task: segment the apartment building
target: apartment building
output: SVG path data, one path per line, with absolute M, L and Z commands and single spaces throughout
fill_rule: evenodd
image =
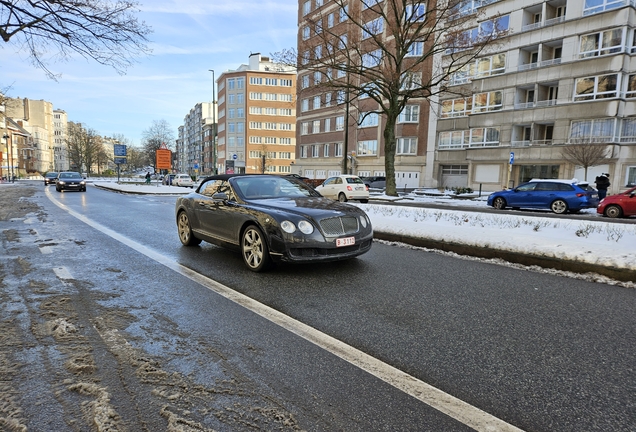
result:
M 204 146 L 204 133 L 203 128 L 205 124 L 211 123 L 214 116 L 212 111 L 214 107 L 212 103 L 201 102 L 196 104 L 184 118 L 184 124 L 178 128 L 178 138 L 176 142 L 176 150 L 173 158 L 174 162 L 173 168 L 178 172 L 190 174 L 192 176 L 197 176 L 203 174 L 210 174 L 213 167 L 204 165 L 204 159 L 208 150 Z
M 468 0 L 459 13 L 475 15 L 474 36 L 479 37 L 480 27 L 488 17 L 500 16 L 499 21 L 508 34 L 491 45 L 473 63 L 451 77 L 449 88 L 466 97 L 442 97 L 437 129 L 434 167 L 431 175 L 441 188 L 455 186 L 492 190 L 515 186 L 532 178 L 575 178 L 592 182 L 599 173 L 610 173 L 612 194 L 636 184 L 636 56 L 636 9 L 634 0 L 558 0 L 538 1 L 516 0 Z M 589 168 L 586 180 L 584 168 L 565 157 L 563 151 L 567 146 L 605 144 L 607 148 L 606 157 L 600 164 Z
M 217 167 L 219 173 L 265 173 L 286 174 L 291 173 L 295 157 L 296 137 L 296 73 L 295 68 L 275 63 L 258 52 L 250 55 L 248 64 L 244 64 L 235 70 L 229 70 L 222 73 L 217 80 L 218 96 Z
M 380 66 L 382 53 L 370 34 L 380 37 L 384 46 L 390 46 L 395 39 L 389 28 L 396 23 L 387 21 L 396 17 L 391 8 L 402 8 L 401 2 L 366 1 L 350 0 L 343 9 L 340 3 L 330 0 L 300 0 L 298 22 L 298 51 L 301 64 L 316 62 L 319 66 L 298 70 L 298 148 L 296 166 L 301 174 L 313 179 L 323 179 L 346 172 L 364 176 L 385 176 L 385 143 L 383 133 L 386 122 L 385 116 L 378 114 L 378 102 L 364 94 L 354 94 L 324 83 L 339 80 L 350 79 L 353 85 L 360 87 L 361 83 L 355 80 L 365 80 L 354 73 L 348 77 L 343 70 L 333 71 L 328 62 L 347 62 L 352 58 L 359 63 L 360 68 Z M 435 121 L 430 116 L 430 104 L 425 98 L 411 99 L 398 119 L 395 132 L 397 145 L 394 163 L 397 188 L 415 188 L 425 185 L 426 166 L 432 166 L 434 153 L 428 150 L 428 142 L 434 142 Z M 402 14 L 413 14 L 412 19 L 419 22 L 424 4 L 406 6 Z M 422 45 L 415 42 L 404 63 L 414 60 L 421 55 Z M 415 75 L 430 76 L 431 62 L 423 62 Z M 374 9 L 380 7 L 385 8 L 384 16 L 379 15 Z M 345 55 L 340 51 L 349 49 L 355 53 L 351 56 Z M 336 48 L 329 39 L 338 40 Z
M 26 98 L 7 98 L 6 103 L 6 115 L 15 121 L 30 134 L 28 141 L 25 145 L 33 151 L 32 161 L 33 169 L 41 173 L 49 171 L 54 169 L 54 151 L 53 138 L 54 134 L 53 117 L 53 103 L 42 100 L 33 100 Z
M 66 131 L 68 120 L 67 114 L 64 110 L 55 109 L 53 112 L 53 169 L 56 171 L 65 171 L 70 169 L 70 164 L 68 158 L 66 139 Z

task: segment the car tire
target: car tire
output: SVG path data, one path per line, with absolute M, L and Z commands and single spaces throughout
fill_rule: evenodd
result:
M 493 207 L 497 209 L 501 210 L 505 209 L 506 205 L 507 204 L 505 199 L 501 197 L 496 197 L 493 201 Z
M 347 200 L 347 198 L 345 194 L 344 193 L 340 193 L 338 196 L 338 201 L 342 202 L 346 202 Z
M 604 212 L 604 215 L 610 218 L 619 218 L 623 216 L 623 212 L 621 207 L 617 205 L 611 205 L 607 206 Z
M 56 191 L 59 192 L 61 192 L 61 189 L 58 187 L 56 187 Z
M 187 213 L 185 211 L 181 211 L 177 218 L 178 233 L 181 243 L 185 246 L 195 246 L 201 243 L 201 240 L 195 237 L 192 231 Z
M 553 201 L 549 208 L 556 214 L 562 214 L 566 213 L 568 209 L 568 205 L 567 204 L 564 200 L 558 199 L 554 201 Z
M 249 225 L 244 231 L 241 240 L 241 252 L 245 265 L 252 271 L 257 272 L 261 272 L 265 270 L 269 267 L 271 260 L 266 238 L 260 228 L 255 225 Z

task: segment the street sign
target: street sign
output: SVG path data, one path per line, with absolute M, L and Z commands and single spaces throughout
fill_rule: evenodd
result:
M 114 163 L 118 165 L 122 164 L 126 164 L 127 162 L 127 158 L 125 157 L 115 157 L 114 159 Z
M 167 149 L 159 148 L 161 149 L 156 150 L 156 169 L 171 169 L 171 151 Z
M 199 164 L 198 163 L 194 163 L 193 167 L 195 170 L 199 168 Z
M 238 157 L 236 153 L 235 154 L 234 153 L 232 157 L 235 161 Z
M 511 166 L 514 162 L 514 152 L 510 152 L 509 164 L 511 164 Z
M 116 144 L 114 146 L 114 156 L 119 157 L 123 157 L 127 156 L 127 147 L 126 145 Z

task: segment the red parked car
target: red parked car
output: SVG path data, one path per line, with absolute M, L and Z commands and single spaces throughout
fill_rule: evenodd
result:
M 636 187 L 632 188 L 619 194 L 608 196 L 602 200 L 600 202 L 597 208 L 597 213 L 612 218 L 626 217 L 636 215 Z

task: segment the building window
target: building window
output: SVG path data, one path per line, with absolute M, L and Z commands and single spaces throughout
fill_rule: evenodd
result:
M 574 101 L 581 101 L 608 98 L 613 98 L 617 96 L 618 80 L 618 74 L 609 74 L 600 76 L 581 78 L 575 80 L 575 90 Z
M 358 122 L 360 128 L 369 127 L 373 127 L 378 126 L 379 120 L 379 114 L 372 112 L 360 112 Z
M 370 156 L 377 155 L 377 148 L 378 144 L 377 140 L 368 140 L 364 141 L 359 141 L 357 147 L 357 156 Z
M 236 78 L 236 83 L 237 89 L 241 89 L 244 88 L 245 79 L 241 77 L 242 78 Z
M 329 151 L 330 145 L 328 144 L 324 144 L 323 149 L 323 157 L 329 157 Z
M 251 100 L 262 100 L 263 98 L 263 94 L 259 92 L 250 92 L 249 96 Z
M 301 126 L 301 135 L 308 135 L 309 133 L 309 127 L 310 123 L 308 122 L 303 122 Z
M 343 50 L 346 49 L 348 41 L 348 36 L 347 34 L 343 34 L 339 36 L 338 48 Z
M 345 103 L 346 99 L 346 94 L 344 90 L 338 90 L 337 93 L 337 104 L 341 104 Z
M 583 16 L 599 13 L 616 8 L 619 8 L 629 3 L 624 0 L 585 0 L 583 11 Z
M 301 102 L 301 112 L 305 112 L 309 110 L 309 99 L 303 99 Z
M 237 118 L 243 118 L 245 117 L 244 112 L 244 108 L 237 108 Z
M 260 77 L 250 77 L 250 84 L 255 85 L 261 85 L 262 83 L 262 78 Z
M 330 28 L 334 26 L 334 15 L 335 14 L 332 13 L 328 14 L 327 19 L 328 28 Z
M 630 187 L 632 186 L 636 186 L 636 166 L 632 167 L 627 167 L 627 173 L 626 186 Z
M 288 87 L 292 87 L 293 84 L 291 79 L 280 79 L 279 81 L 280 85 L 279 83 L 280 86 Z
M 237 98 L 237 104 L 243 104 L 244 102 L 244 93 L 238 93 L 236 94 Z
M 291 131 L 292 129 L 292 124 L 290 123 L 280 123 L 279 125 L 279 129 L 282 130 L 286 130 Z
M 362 26 L 362 39 L 366 39 L 374 35 L 380 35 L 383 31 L 383 25 L 384 21 L 382 17 L 380 17 L 366 23 Z
M 401 155 L 415 155 L 417 152 L 417 138 L 399 138 L 397 141 L 397 145 L 396 154 Z
M 463 116 L 467 116 L 471 112 L 472 106 L 472 98 L 465 99 L 460 97 L 459 99 L 447 100 L 442 102 L 442 107 L 441 116 L 442 118 Z
M 343 22 L 347 20 L 348 18 L 348 5 L 346 5 L 340 9 L 339 12 L 339 22 Z
M 228 123 L 228 129 L 227 129 L 229 133 L 234 133 L 235 131 L 235 123 Z
M 476 147 L 499 146 L 499 129 L 495 128 L 474 128 L 470 130 L 470 147 Z
M 344 130 L 344 116 L 338 116 L 340 117 L 336 117 L 335 128 L 336 131 L 340 131 Z
M 472 113 L 476 113 L 489 111 L 500 110 L 502 109 L 502 91 L 496 91 L 494 92 L 489 92 L 477 94 L 473 96 L 472 109 Z
M 319 59 L 322 57 L 322 45 L 318 45 L 314 47 L 314 59 L 318 60 Z
M 422 74 L 419 72 L 407 72 L 402 75 L 401 80 L 401 90 L 412 90 L 417 89 L 421 87 L 422 78 Z
M 235 79 L 228 79 L 227 82 L 228 90 L 231 90 L 235 88 Z
M 334 146 L 334 157 L 342 157 L 343 153 L 343 144 L 341 143 L 335 143 Z
M 330 132 L 331 126 L 330 128 L 331 120 L 330 118 L 326 118 L 324 121 L 324 132 Z
M 408 50 L 407 56 L 416 56 L 418 57 L 423 55 L 423 49 L 424 43 L 421 41 L 416 41 L 411 44 L 411 45 Z
M 288 145 L 292 144 L 292 138 L 280 138 L 280 144 L 283 144 Z
M 405 15 L 406 21 L 414 22 L 419 21 L 424 21 L 426 11 L 424 4 L 415 4 L 417 5 L 409 4 L 411 5 L 406 5 L 405 10 Z
M 310 57 L 310 51 L 307 50 L 302 53 L 301 62 L 301 64 L 305 65 L 309 63 Z
M 234 108 L 230 108 L 229 110 L 228 108 L 228 118 L 233 119 L 231 118 L 235 118 L 235 110 Z
M 590 120 L 572 121 L 570 133 L 570 143 L 592 143 L 613 142 L 615 141 L 616 119 L 612 118 L 605 119 L 596 119 Z
M 325 101 L 324 106 L 327 107 L 331 106 L 332 93 L 326 93 L 325 96 Z
M 361 59 L 361 63 L 363 67 L 367 68 L 371 68 L 379 66 L 381 62 L 382 58 L 382 53 L 380 49 L 378 49 L 371 52 L 363 54 Z
M 319 145 L 311 145 L 311 154 L 312 158 L 316 158 L 319 157 Z
M 312 124 L 312 133 L 315 134 L 320 133 L 320 120 L 314 120 Z
M 580 45 L 580 52 L 579 57 L 584 58 L 616 53 L 622 52 L 624 48 L 623 38 L 624 28 L 618 28 L 581 36 Z
M 307 146 L 301 146 L 300 149 L 300 157 L 303 158 L 307 158 Z
M 309 86 L 309 75 L 303 75 L 301 78 L 301 88 L 304 89 L 308 88 Z
M 239 133 L 243 133 L 244 131 L 244 123 L 242 122 L 238 122 L 237 125 L 237 132 Z
M 304 26 L 302 30 L 302 39 L 305 40 L 309 39 L 310 35 L 310 29 L 308 26 Z
M 404 109 L 400 114 L 398 118 L 398 123 L 417 123 L 419 120 L 419 105 L 407 105 Z
M 313 97 L 313 109 L 319 109 L 320 107 L 321 101 L 321 97 L 320 95 Z

